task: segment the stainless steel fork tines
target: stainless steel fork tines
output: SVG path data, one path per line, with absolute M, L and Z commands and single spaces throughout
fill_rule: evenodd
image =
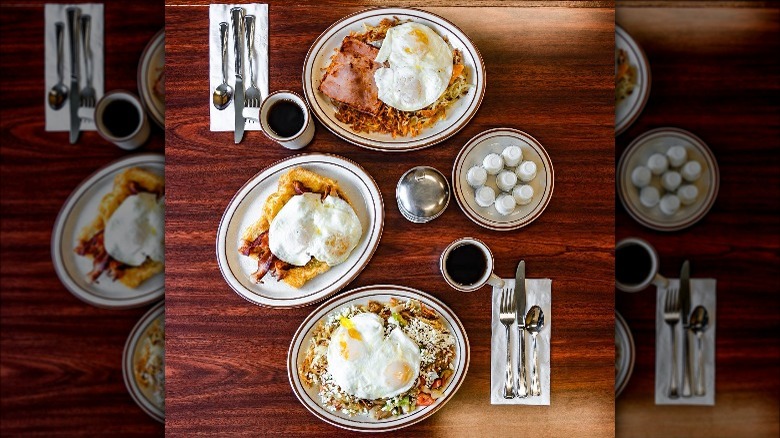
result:
M 85 66 L 86 86 L 80 91 L 80 107 L 94 108 L 96 104 L 96 92 L 93 86 L 93 78 L 94 68 L 90 46 L 91 18 L 89 15 L 82 15 L 80 19 L 81 32 Z
M 249 65 L 249 71 L 250 87 L 246 90 L 245 97 L 246 106 L 252 108 L 260 107 L 262 101 L 262 97 L 260 91 L 257 87 L 255 81 L 255 71 L 253 59 L 254 55 L 255 25 L 255 16 L 249 15 L 244 17 L 246 33 Z
M 507 350 L 506 356 L 507 358 L 505 384 L 503 398 L 510 399 L 514 397 L 514 391 L 512 373 L 511 353 L 510 328 L 515 321 L 515 315 L 516 313 L 514 295 L 514 290 L 510 288 L 504 288 L 502 292 L 500 304 L 499 320 L 506 327 L 506 340 Z
M 679 322 L 681 317 L 681 306 L 679 300 L 679 291 L 675 288 L 669 288 L 665 297 L 664 316 L 664 322 L 670 326 L 671 340 L 671 361 L 672 365 L 671 376 L 668 397 L 674 399 L 679 398 L 678 387 L 677 362 L 677 345 L 676 326 Z

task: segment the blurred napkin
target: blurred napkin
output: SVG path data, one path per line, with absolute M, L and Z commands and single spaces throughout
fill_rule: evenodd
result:
M 682 328 L 682 320 L 674 327 L 677 331 L 678 386 L 680 397 L 672 400 L 668 396 L 669 386 L 671 379 L 671 351 L 672 341 L 670 333 L 670 326 L 664 322 L 663 314 L 667 288 L 657 288 L 656 301 L 656 342 L 655 403 L 661 405 L 707 405 L 711 406 L 715 404 L 715 344 L 716 322 L 716 279 L 690 279 L 691 293 L 691 312 L 698 305 L 704 306 L 707 310 L 709 318 L 709 325 L 703 335 L 702 341 L 704 358 L 705 386 L 706 392 L 704 396 L 693 396 L 698 366 L 697 359 L 697 344 L 695 335 L 691 335 L 690 350 L 693 364 L 692 368 L 691 397 L 682 397 L 683 367 L 683 350 L 684 332 Z M 669 287 L 679 287 L 679 279 L 669 279 Z
M 69 101 L 66 100 L 63 107 L 55 111 L 48 105 L 48 92 L 58 82 L 57 69 L 57 52 L 55 23 L 60 22 L 64 23 L 63 42 L 63 83 L 70 88 L 71 67 L 70 62 L 70 37 L 68 32 L 66 8 L 70 6 L 80 7 L 82 16 L 87 15 L 91 16 L 90 48 L 93 62 L 93 86 L 98 100 L 104 95 L 104 4 L 89 3 L 91 4 L 45 4 L 45 21 L 44 37 L 45 45 L 45 90 L 44 94 L 45 120 L 45 130 L 50 132 L 59 131 L 70 131 L 70 118 Z M 79 110 L 80 117 L 90 119 L 81 123 L 81 131 L 96 131 L 93 114 L 95 110 L 83 108 Z M 78 47 L 79 53 L 79 76 L 81 89 L 86 86 L 86 67 L 82 41 L 79 35 Z
M 537 342 L 541 389 L 541 396 L 529 396 L 525 398 L 517 398 L 507 399 L 503 397 L 506 369 L 506 329 L 499 319 L 499 312 L 502 289 L 494 287 L 492 291 L 492 329 L 491 352 L 491 404 L 546 405 L 550 405 L 550 356 L 551 314 L 551 279 L 526 279 L 526 311 L 534 305 L 539 305 L 543 309 L 545 323 L 543 329 L 537 336 Z M 516 383 L 519 357 L 519 343 L 517 325 L 517 321 L 510 328 L 510 340 L 512 348 L 513 376 Z M 526 342 L 526 371 L 527 383 L 530 391 L 532 363 L 532 336 L 525 330 Z M 514 288 L 515 279 L 503 279 L 506 288 Z
M 230 10 L 234 6 L 244 7 L 245 15 L 255 15 L 255 33 L 253 67 L 255 72 L 250 72 L 248 47 L 245 31 L 242 35 L 242 43 L 244 48 L 243 69 L 244 88 L 248 89 L 251 84 L 250 74 L 254 75 L 256 85 L 260 91 L 263 99 L 269 95 L 268 32 L 268 4 L 211 4 L 209 8 L 209 24 L 210 88 L 208 92 L 209 99 L 208 103 L 210 111 L 210 131 L 235 131 L 234 106 L 233 100 L 224 110 L 218 110 L 213 104 L 211 98 L 213 91 L 223 80 L 220 29 L 220 22 L 227 22 L 229 26 L 229 32 L 227 48 L 227 83 L 235 89 L 235 56 L 233 32 L 233 27 Z M 258 109 L 245 109 L 243 116 L 258 119 Z M 261 130 L 260 123 L 245 123 L 245 130 Z

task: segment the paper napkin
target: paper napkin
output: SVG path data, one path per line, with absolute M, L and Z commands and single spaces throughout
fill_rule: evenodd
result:
M 45 130 L 50 132 L 61 131 L 70 131 L 70 115 L 69 104 L 67 100 L 63 107 L 55 111 L 48 105 L 48 92 L 58 82 L 57 67 L 57 51 L 55 23 L 60 22 L 64 23 L 63 42 L 63 64 L 64 68 L 63 81 L 66 86 L 70 88 L 70 79 L 72 68 L 70 61 L 70 37 L 68 32 L 66 8 L 70 6 L 78 6 L 81 10 L 81 15 L 91 15 L 90 47 L 93 64 L 93 86 L 96 91 L 97 102 L 104 94 L 104 4 L 88 3 L 90 4 L 45 4 L 45 21 L 44 37 L 45 47 L 45 90 L 43 94 L 43 103 L 45 110 Z M 86 68 L 82 42 L 79 36 L 78 46 L 79 58 L 80 88 L 86 87 Z M 81 131 L 96 131 L 92 109 L 81 109 L 79 114 L 83 117 L 88 116 L 89 120 L 81 122 Z
M 254 72 L 250 72 L 248 47 L 245 32 L 242 36 L 242 43 L 244 48 L 243 67 L 243 75 L 245 90 L 251 86 L 251 78 L 250 74 L 254 76 L 256 86 L 260 90 L 263 100 L 269 95 L 268 30 L 268 4 L 211 4 L 209 8 L 209 47 L 210 65 L 209 69 L 210 83 L 210 88 L 208 92 L 210 115 L 210 131 L 235 131 L 235 105 L 232 101 L 226 109 L 218 110 L 213 104 L 211 98 L 214 89 L 223 82 L 220 22 L 227 22 L 229 26 L 229 32 L 227 48 L 227 80 L 229 85 L 235 89 L 235 57 L 233 27 L 230 10 L 234 6 L 244 7 L 245 15 L 255 15 L 255 35 L 253 61 Z M 261 130 L 260 123 L 245 123 L 245 130 Z M 244 115 L 253 118 L 258 117 L 244 112 Z
M 697 344 L 695 336 L 691 335 L 690 353 L 693 360 L 691 389 L 692 397 L 682 397 L 683 367 L 683 349 L 684 333 L 681 320 L 675 327 L 677 334 L 677 350 L 678 390 L 680 397 L 674 400 L 668 397 L 672 366 L 671 359 L 672 342 L 669 325 L 665 323 L 663 315 L 667 288 L 657 288 L 656 301 L 656 350 L 655 383 L 655 403 L 661 405 L 671 404 L 678 405 L 715 405 L 715 345 L 716 323 L 716 279 L 690 279 L 691 293 L 691 312 L 697 305 L 702 305 L 707 309 L 709 318 L 709 325 L 704 334 L 702 340 L 704 358 L 705 386 L 706 392 L 704 396 L 693 396 L 698 365 L 697 360 Z M 669 279 L 669 287 L 679 288 L 679 279 Z
M 543 310 L 545 324 L 542 330 L 537 336 L 537 342 L 541 389 L 541 395 L 507 399 L 503 397 L 506 369 L 506 329 L 499 319 L 499 312 L 502 289 L 494 287 L 492 291 L 492 329 L 491 352 L 491 404 L 546 405 L 550 405 L 550 339 L 552 327 L 551 300 L 551 279 L 526 279 L 527 310 L 534 305 L 540 306 Z M 517 321 L 510 327 L 510 339 L 512 350 L 513 375 L 517 382 L 517 364 L 519 360 L 519 343 L 517 325 Z M 526 337 L 526 371 L 527 383 L 530 390 L 532 363 L 532 337 L 528 332 L 524 332 Z M 505 287 L 514 288 L 515 279 L 504 279 Z

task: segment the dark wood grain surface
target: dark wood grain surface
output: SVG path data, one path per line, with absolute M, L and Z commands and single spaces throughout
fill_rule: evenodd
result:
M 53 269 L 50 253 L 51 230 L 58 212 L 72 190 L 94 171 L 110 162 L 130 154 L 105 141 L 95 132 L 82 133 L 78 143 L 70 146 L 67 132 L 44 132 L 44 2 L 36 1 L 0 5 L 0 28 L 2 32 L 0 47 L 0 154 L 2 158 L 2 239 L 0 254 L 0 269 L 2 284 L 0 317 L 2 358 L 0 367 L 2 392 L 0 433 L 4 436 L 53 436 L 70 435 L 103 436 L 113 434 L 147 436 L 163 435 L 163 425 L 147 416 L 132 400 L 123 383 L 121 365 L 122 353 L 128 334 L 147 308 L 128 310 L 102 310 L 86 304 L 76 298 L 61 285 Z M 146 44 L 164 25 L 164 9 L 161 1 L 106 3 L 105 8 L 105 91 L 120 88 L 136 91 L 137 63 Z M 163 130 L 153 127 L 152 139 L 141 151 L 164 151 Z
M 684 9 L 618 7 L 617 22 L 627 30 L 647 53 L 652 71 L 652 90 L 647 106 L 635 124 L 616 140 L 616 157 L 640 134 L 655 127 L 674 126 L 694 132 L 710 146 L 718 161 L 721 176 L 719 197 L 709 215 L 693 227 L 676 233 L 659 233 L 645 228 L 633 221 L 618 201 L 616 217 L 617 239 L 635 235 L 650 241 L 660 254 L 662 274 L 677 279 L 683 259 L 690 259 L 692 276 L 717 278 L 716 399 L 715 407 L 654 406 L 655 321 L 654 288 L 635 294 L 617 293 L 617 307 L 630 325 L 637 347 L 636 363 L 631 380 L 617 402 L 616 425 L 617 436 L 776 437 L 780 434 L 780 375 L 777 368 L 780 361 L 780 309 L 778 271 L 780 256 L 780 180 L 778 152 L 780 145 L 780 65 L 774 55 L 780 51 L 780 12 L 776 9 L 696 8 Z
M 614 432 L 614 343 L 613 292 L 614 204 L 613 8 L 501 8 L 430 8 L 455 23 L 476 42 L 487 65 L 487 92 L 480 110 L 464 130 L 442 144 L 418 152 L 391 154 L 370 151 L 342 142 L 317 122 L 315 140 L 304 152 L 331 152 L 359 162 L 377 180 L 384 198 L 386 218 L 381 242 L 370 264 L 347 288 L 380 283 L 394 283 L 424 290 L 440 298 L 456 312 L 467 330 L 473 355 L 466 380 L 452 400 L 433 417 L 403 432 L 421 436 L 453 436 L 485 433 L 537 436 L 611 436 Z M 172 5 L 166 7 L 167 43 L 167 265 L 166 278 L 168 381 L 166 432 L 172 436 L 275 433 L 299 436 L 351 435 L 314 418 L 293 395 L 287 378 L 286 359 L 291 336 L 314 306 L 290 310 L 266 309 L 249 304 L 230 289 L 220 275 L 215 256 L 216 231 L 222 214 L 235 192 L 261 168 L 295 153 L 270 142 L 258 132 L 248 132 L 240 145 L 233 144 L 231 132 L 209 132 L 208 45 L 208 8 L 205 1 L 200 6 Z M 444 215 L 427 225 L 410 224 L 398 212 L 394 196 L 397 179 L 413 165 L 428 164 L 449 175 L 457 152 L 475 134 L 494 127 L 513 127 L 529 132 L 545 146 L 555 167 L 555 191 L 547 211 L 532 225 L 515 232 L 490 232 L 469 221 L 453 200 Z M 489 392 L 490 304 L 488 288 L 466 295 L 449 289 L 438 272 L 438 255 L 449 242 L 466 234 L 483 239 L 494 250 L 498 275 L 511 278 L 520 259 L 526 259 L 528 277 L 553 279 L 552 321 L 552 403 L 550 407 L 490 406 Z M 270 4 L 270 89 L 290 89 L 301 93 L 301 73 L 305 55 L 314 39 L 333 22 L 362 7 L 324 4 L 314 7 L 299 7 Z M 536 430 L 518 429 L 518 424 L 532 424 Z

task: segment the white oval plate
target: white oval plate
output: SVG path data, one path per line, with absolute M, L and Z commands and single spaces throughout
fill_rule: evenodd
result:
M 127 340 L 123 351 L 122 364 L 122 369 L 124 382 L 127 389 L 133 399 L 143 411 L 156 420 L 164 423 L 165 419 L 164 406 L 161 406 L 152 401 L 139 386 L 135 378 L 134 367 L 134 360 L 138 345 L 141 338 L 146 335 L 147 329 L 154 320 L 161 318 L 164 324 L 165 313 L 165 302 L 161 301 L 140 318 L 130 333 Z
M 526 226 L 540 216 L 550 202 L 554 186 L 554 173 L 551 160 L 543 146 L 535 139 L 525 132 L 508 128 L 498 128 L 482 132 L 470 140 L 461 150 L 455 160 L 452 175 L 455 197 L 463 212 L 475 223 L 491 230 L 502 231 L 514 230 Z M 468 184 L 467 173 L 472 166 L 481 165 L 485 156 L 491 153 L 500 153 L 509 145 L 519 146 L 523 153 L 523 160 L 532 160 L 537 166 L 537 175 L 530 183 L 534 190 L 534 196 L 531 203 L 517 207 L 512 214 L 506 216 L 499 214 L 494 205 L 486 208 L 479 206 L 475 199 L 475 190 Z M 495 177 L 489 175 L 487 185 L 493 188 L 498 196 L 500 192 L 495 183 Z
M 97 283 L 88 283 L 85 278 L 92 269 L 92 259 L 75 254 L 74 249 L 78 244 L 78 235 L 84 227 L 89 225 L 97 214 L 102 197 L 112 191 L 115 176 L 130 167 L 140 167 L 164 176 L 164 156 L 159 154 L 138 154 L 113 162 L 94 173 L 78 186 L 71 194 L 58 214 L 52 232 L 51 247 L 52 261 L 56 272 L 63 285 L 78 298 L 97 307 L 123 309 L 143 306 L 162 298 L 164 294 L 164 273 L 159 273 L 143 282 L 135 289 L 127 287 L 119 281 L 112 281 L 105 273 L 100 276 Z
M 428 147 L 443 141 L 455 134 L 466 125 L 477 112 L 485 92 L 485 69 L 480 53 L 474 44 L 456 25 L 437 15 L 416 9 L 402 8 L 383 8 L 362 11 L 348 16 L 334 23 L 315 40 L 305 58 L 302 81 L 305 96 L 313 112 L 323 125 L 336 135 L 346 141 L 369 149 L 394 152 L 409 151 Z M 416 137 L 393 137 L 389 134 L 375 133 L 359 133 L 352 131 L 350 127 L 335 118 L 336 107 L 331 103 L 330 99 L 319 91 L 322 75 L 330 63 L 332 55 L 340 46 L 344 37 L 353 31 L 363 31 L 363 23 L 377 24 L 384 18 L 394 18 L 409 20 L 429 26 L 438 34 L 448 40 L 452 48 L 461 50 L 471 89 L 448 109 L 446 117 L 423 131 Z
M 616 105 L 615 132 L 616 137 L 628 128 L 638 117 L 647 102 L 650 92 L 651 76 L 649 63 L 647 58 L 643 51 L 632 37 L 623 29 L 617 25 L 615 27 L 616 34 L 615 39 L 616 48 L 624 49 L 628 55 L 630 64 L 637 67 L 637 82 L 633 92 L 625 99 Z
M 631 332 L 626 322 L 616 310 L 615 314 L 616 318 L 615 331 L 616 353 L 615 397 L 619 396 L 627 384 L 629 380 L 633 370 L 635 359 L 635 346 Z
M 142 54 L 138 69 L 137 82 L 142 103 L 151 118 L 159 127 L 164 128 L 165 112 L 165 98 L 154 93 L 154 85 L 157 78 L 156 72 L 160 69 L 164 69 L 165 57 L 165 34 L 163 29 L 156 34 L 150 41 L 145 48 Z
M 713 153 L 702 140 L 690 132 L 676 128 L 658 128 L 642 134 L 631 143 L 623 154 L 618 165 L 617 181 L 619 198 L 630 215 L 641 224 L 649 228 L 660 231 L 677 231 L 688 227 L 699 221 L 708 213 L 715 201 L 719 187 L 719 169 Z M 661 212 L 658 206 L 650 208 L 643 206 L 639 199 L 639 191 L 631 181 L 631 173 L 635 167 L 646 164 L 649 157 L 656 152 L 664 154 L 673 145 L 683 145 L 687 150 L 689 159 L 696 159 L 702 166 L 702 175 L 694 184 L 699 189 L 699 196 L 693 204 L 681 207 L 676 213 L 670 216 Z M 660 189 L 659 178 L 654 176 L 652 183 Z
M 354 162 L 334 155 L 318 154 L 301 154 L 278 162 L 256 174 L 238 191 L 229 204 L 222 218 L 217 232 L 216 251 L 220 270 L 228 285 L 240 296 L 257 305 L 287 308 L 298 307 L 317 302 L 339 291 L 355 278 L 367 264 L 379 243 L 384 223 L 384 207 L 380 191 L 375 181 L 364 169 Z M 266 198 L 277 190 L 278 179 L 291 169 L 300 166 L 337 181 L 340 187 L 352 204 L 363 228 L 361 239 L 346 261 L 309 281 L 301 289 L 296 289 L 268 275 L 264 277 L 262 284 L 255 284 L 249 278 L 257 269 L 257 261 L 251 257 L 243 256 L 238 252 L 242 233 L 260 217 Z
M 288 354 L 287 366 L 289 379 L 294 393 L 301 402 L 310 412 L 323 421 L 341 428 L 364 432 L 381 432 L 394 430 L 414 424 L 431 416 L 453 396 L 464 380 L 468 369 L 470 358 L 470 347 L 465 329 L 453 311 L 443 303 L 434 297 L 420 291 L 402 286 L 390 285 L 374 285 L 360 288 L 347 292 L 326 302 L 308 316 L 303 322 L 293 337 Z M 445 321 L 456 342 L 455 372 L 444 390 L 444 395 L 430 406 L 422 407 L 403 415 L 379 420 L 363 415 L 349 416 L 340 412 L 332 412 L 324 408 L 321 404 L 317 386 L 309 388 L 302 384 L 298 375 L 298 366 L 304 359 L 310 338 L 318 323 L 335 311 L 349 305 L 366 304 L 370 301 L 386 302 L 392 297 L 404 299 L 415 299 L 435 310 Z

